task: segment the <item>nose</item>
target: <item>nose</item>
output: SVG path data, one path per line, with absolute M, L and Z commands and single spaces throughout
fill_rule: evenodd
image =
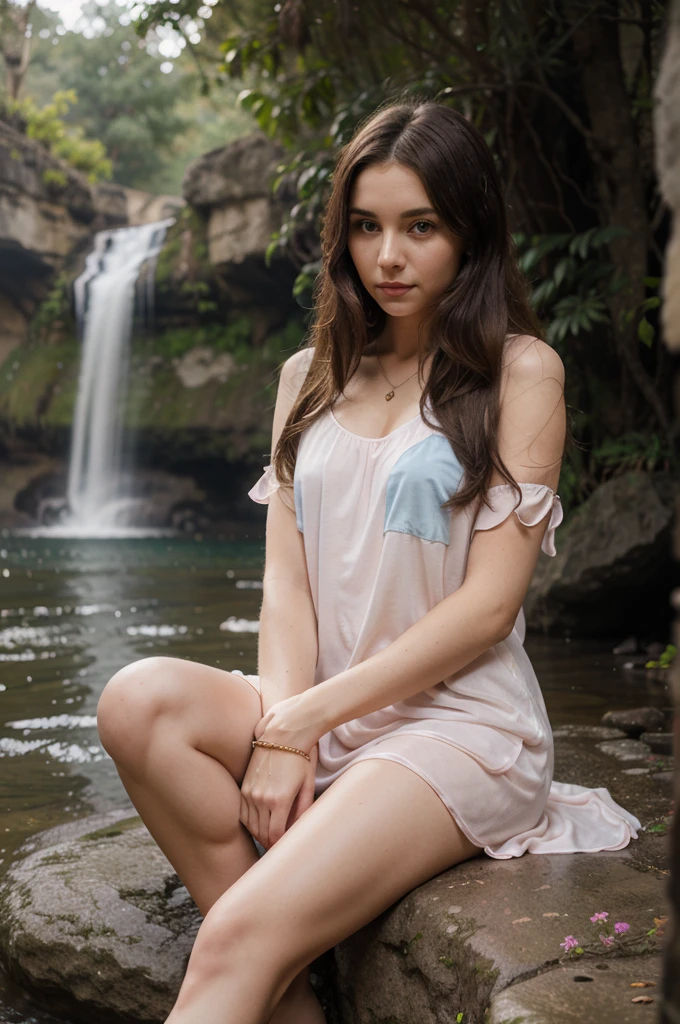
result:
M 386 230 L 383 233 L 382 242 L 378 258 L 378 265 L 382 268 L 391 268 L 404 265 L 404 259 L 397 233 Z

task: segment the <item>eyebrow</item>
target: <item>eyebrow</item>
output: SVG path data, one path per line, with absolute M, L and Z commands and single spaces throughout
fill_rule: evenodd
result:
M 427 207 L 422 207 L 403 212 L 400 216 L 403 218 L 428 214 L 436 214 L 436 212 L 433 208 Z M 377 219 L 377 215 L 374 212 L 359 208 L 354 207 L 349 209 L 349 214 L 358 214 L 364 216 L 373 217 Z

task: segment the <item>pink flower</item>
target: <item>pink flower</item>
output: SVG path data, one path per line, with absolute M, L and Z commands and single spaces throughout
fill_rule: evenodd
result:
M 606 936 L 602 933 L 600 933 L 599 937 L 601 941 L 604 946 L 611 946 L 614 941 L 614 936 Z
M 614 926 L 615 933 L 619 934 L 627 932 L 631 926 L 625 922 L 617 922 Z
M 562 943 L 559 945 L 566 950 L 564 951 L 567 952 L 571 949 L 579 945 L 578 940 L 574 936 L 570 935 L 565 937 L 565 941 Z
M 607 921 L 608 916 L 608 912 L 600 912 L 589 918 L 591 922 L 595 923 L 599 921 Z

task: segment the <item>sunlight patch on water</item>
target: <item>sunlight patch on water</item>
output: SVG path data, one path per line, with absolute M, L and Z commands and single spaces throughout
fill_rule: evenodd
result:
M 72 641 L 62 633 L 62 628 L 58 626 L 44 626 L 40 627 L 22 626 L 13 626 L 0 631 L 0 646 L 10 650 L 30 644 L 34 646 L 43 647 L 50 646 L 55 643 L 68 644 Z
M 8 654 L 0 653 L 0 662 L 21 662 L 28 661 L 43 660 L 57 657 L 57 651 L 44 651 L 37 654 L 31 649 L 14 654 Z
M 57 616 L 66 615 L 86 616 L 114 611 L 116 607 L 112 604 L 93 604 L 72 607 L 66 606 L 58 606 L 51 609 L 44 606 L 37 606 L 31 609 L 22 608 L 8 609 L 0 609 L 0 618 L 13 617 L 22 617 L 30 615 L 36 617 L 40 617 L 53 615 Z
M 142 625 L 140 626 L 130 626 L 126 628 L 126 633 L 131 636 L 172 636 L 180 634 L 186 634 L 188 631 L 188 627 L 183 625 L 179 626 L 161 625 Z
M 104 750 L 98 745 L 90 745 L 86 747 L 47 739 L 21 740 L 8 737 L 0 737 L 0 758 L 23 756 L 38 751 L 49 754 L 51 758 L 62 763 L 77 763 L 82 764 L 100 761 L 108 757 Z
M 6 722 L 6 726 L 16 729 L 31 730 L 59 728 L 95 728 L 97 723 L 96 716 L 86 715 L 76 715 L 62 714 L 48 717 L 27 719 L 10 722 Z
M 238 633 L 255 633 L 259 632 L 259 620 L 252 620 L 231 616 L 220 624 L 219 630 Z

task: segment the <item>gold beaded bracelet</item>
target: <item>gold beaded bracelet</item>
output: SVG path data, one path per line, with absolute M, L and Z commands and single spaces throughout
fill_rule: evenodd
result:
M 301 749 L 293 747 L 274 743 L 262 740 L 254 739 L 252 742 L 252 747 L 259 746 L 266 748 L 279 749 L 299 754 L 306 758 L 308 761 L 311 760 L 310 755 Z

